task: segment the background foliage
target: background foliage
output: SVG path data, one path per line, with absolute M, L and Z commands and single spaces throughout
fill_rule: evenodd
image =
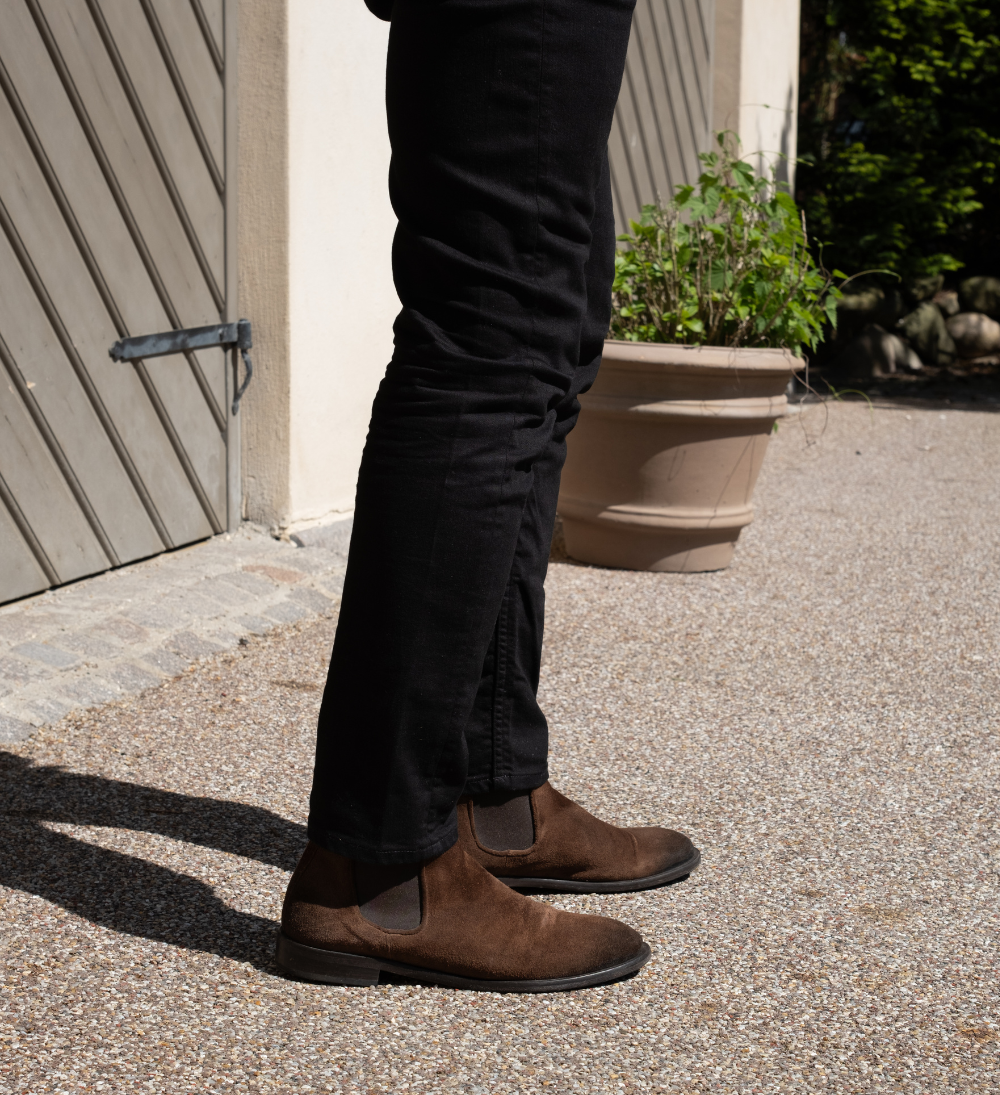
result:
M 906 279 L 965 268 L 962 275 L 1000 273 L 1000 0 L 803 0 L 799 154 L 808 161 L 797 168 L 797 197 L 807 214 L 810 237 L 827 242 L 822 261 L 852 274 L 872 267 L 894 271 Z

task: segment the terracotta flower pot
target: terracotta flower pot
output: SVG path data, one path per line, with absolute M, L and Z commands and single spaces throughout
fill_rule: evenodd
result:
M 582 414 L 569 439 L 559 503 L 568 555 L 581 561 L 625 569 L 690 572 L 722 569 L 730 564 L 740 531 L 753 520 L 752 493 L 775 421 L 786 412 L 786 383 L 803 362 L 781 349 L 744 349 L 607 341 L 598 378 L 590 392 L 581 397 Z

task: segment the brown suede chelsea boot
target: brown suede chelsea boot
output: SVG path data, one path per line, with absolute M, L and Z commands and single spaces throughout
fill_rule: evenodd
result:
M 426 983 L 484 991 L 547 992 L 580 988 L 615 980 L 638 970 L 650 958 L 650 948 L 633 929 L 613 919 L 562 911 L 515 892 L 488 874 L 458 843 L 437 858 L 412 865 L 380 866 L 351 861 L 310 842 L 290 881 L 285 898 L 276 955 L 277 965 L 286 973 L 303 979 L 346 985 L 374 985 L 383 971 Z
M 614 893 L 649 889 L 685 877 L 700 864 L 700 853 L 688 837 L 676 831 L 655 827 L 622 829 L 603 822 L 546 783 L 532 792 L 500 792 L 459 801 L 459 840 L 470 856 L 506 885 L 523 889 L 581 893 Z

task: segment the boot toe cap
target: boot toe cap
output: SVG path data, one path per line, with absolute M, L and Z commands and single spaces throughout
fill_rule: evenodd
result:
M 578 924 L 574 959 L 575 972 L 585 972 L 612 967 L 629 961 L 643 949 L 644 942 L 640 934 L 628 925 L 614 919 L 600 916 L 586 916 L 586 925 Z
M 670 869 L 688 861 L 695 855 L 696 849 L 689 837 L 678 831 L 656 827 L 633 830 L 639 849 L 642 872 L 644 876 L 656 874 Z

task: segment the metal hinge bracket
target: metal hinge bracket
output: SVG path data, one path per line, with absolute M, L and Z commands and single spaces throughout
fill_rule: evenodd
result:
M 252 348 L 251 323 L 246 318 L 234 323 L 213 325 L 124 338 L 114 343 L 109 352 L 111 359 L 120 362 L 129 362 L 220 346 L 228 350 L 239 351 L 245 366 L 245 377 L 235 394 L 232 405 L 232 414 L 236 415 L 240 401 L 250 382 L 253 374 L 252 362 L 247 351 Z

